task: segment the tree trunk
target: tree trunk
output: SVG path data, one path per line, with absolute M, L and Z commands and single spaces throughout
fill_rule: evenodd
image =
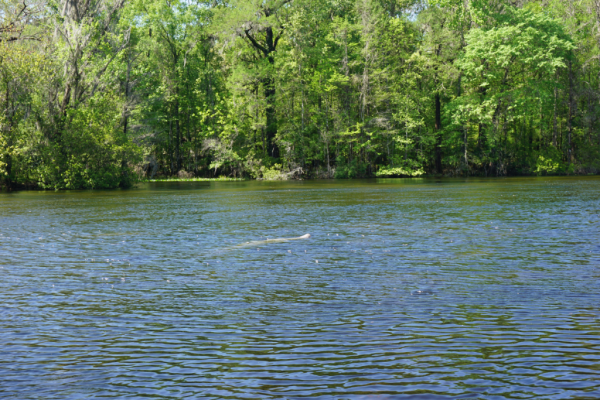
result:
M 262 82 L 265 86 L 264 91 L 266 103 L 266 137 L 269 155 L 277 160 L 280 156 L 280 149 L 275 141 L 275 137 L 277 133 L 277 125 L 275 105 L 275 95 L 276 93 L 274 81 L 273 77 L 269 77 Z M 276 41 L 274 38 L 272 27 L 268 27 L 265 32 L 266 34 L 265 38 L 268 51 L 267 59 L 271 67 L 274 68 L 274 59 L 273 54 L 276 49 Z
M 442 174 L 442 148 L 441 150 L 442 143 L 442 139 L 441 128 L 442 130 L 441 121 L 441 102 L 439 93 L 436 93 L 434 98 L 435 102 L 435 130 L 436 134 L 435 157 L 435 167 L 438 174 Z
M 175 134 L 176 132 L 175 141 L 175 149 L 176 165 L 176 169 L 175 173 L 178 173 L 181 169 L 182 160 L 181 159 L 180 146 L 181 140 L 180 123 L 179 119 L 180 115 L 179 104 L 178 91 L 177 89 L 176 94 L 177 97 L 174 104 L 175 128 Z
M 464 162 L 466 174 L 468 175 L 469 166 L 468 165 L 468 128 L 465 124 L 465 126 L 463 126 L 464 142 Z
M 574 113 L 575 113 L 574 106 L 575 108 L 574 99 L 574 89 L 573 84 L 572 65 L 572 61 L 569 61 L 568 68 L 569 90 L 568 112 L 569 112 L 568 118 L 568 122 L 567 155 L 568 163 L 572 163 L 573 154 L 572 153 L 572 136 Z
M 5 185 L 8 191 L 11 191 L 13 186 L 12 171 L 12 157 L 10 154 L 6 154 L 5 158 L 6 162 L 6 166 L 5 168 L 6 170 Z
M 6 130 L 6 136 L 8 137 L 8 141 L 4 157 L 6 165 L 5 169 L 6 171 L 6 176 L 4 180 L 7 190 L 10 191 L 12 187 L 12 158 L 10 154 L 8 149 L 12 146 L 11 133 L 12 124 L 10 100 L 10 82 L 7 77 L 6 86 L 6 91 L 5 95 L 6 103 L 5 111 L 6 119 L 8 122 Z M 0 124 L 0 129 L 3 128 Z M 2 155 L 0 153 L 0 158 Z
M 600 0 L 595 0 L 593 6 L 594 4 L 594 9 L 595 13 L 596 21 L 597 28 L 600 28 Z M 600 93 L 600 68 L 598 71 L 598 93 Z M 600 50 L 600 35 L 597 34 L 596 38 L 598 47 Z M 599 129 L 598 136 L 598 143 L 600 146 L 600 131 Z M 598 55 L 598 62 L 600 65 L 600 55 Z M 600 104 L 600 96 L 598 96 L 599 106 Z
M 330 157 L 329 154 L 329 144 L 330 143 L 326 142 L 326 147 L 327 165 L 327 172 L 328 170 L 327 176 L 329 180 L 331 177 Z
M 553 114 L 554 112 L 553 119 L 553 129 L 552 144 L 556 149 L 557 145 L 557 135 L 558 131 L 557 120 L 557 106 L 558 92 L 558 88 L 559 87 L 555 86 L 554 91 L 554 107 Z M 557 71 L 557 75 L 558 77 L 558 73 Z
M 170 167 L 169 170 L 169 175 L 173 175 L 174 167 L 173 157 L 172 134 L 172 124 L 173 126 L 172 119 L 172 114 L 169 120 L 169 137 L 168 144 L 169 146 L 168 151 Z
M 465 171 L 468 176 L 468 124 L 463 124 L 462 128 L 463 132 L 464 164 Z M 462 71 L 459 75 L 457 82 L 457 99 L 462 95 Z M 464 39 L 461 33 L 461 43 L 464 43 Z
M 275 71 L 269 71 L 266 78 L 262 79 L 264 93 L 266 104 L 266 138 L 265 151 L 272 157 L 276 159 L 280 157 L 280 150 L 275 140 L 277 132 L 277 125 L 275 103 L 275 96 L 276 92 L 273 75 Z M 245 36 L 250 42 L 254 48 L 266 58 L 271 68 L 274 68 L 274 54 L 280 36 L 274 37 L 273 27 L 266 27 L 264 31 L 264 44 L 260 44 L 251 33 L 251 29 L 245 30 Z M 263 9 L 265 16 L 269 16 L 273 10 Z
M 127 135 L 128 123 L 128 103 L 130 92 L 130 87 L 129 89 L 130 81 L 130 77 L 131 69 L 132 65 L 131 58 L 128 58 L 125 85 L 125 104 L 123 108 L 123 129 L 124 135 Z
M 349 68 L 348 49 L 347 31 L 348 30 L 344 29 L 343 39 L 344 43 L 344 56 L 342 60 L 342 69 L 345 77 L 348 79 L 347 82 L 349 82 Z M 350 117 L 351 99 L 350 94 L 351 88 L 349 84 L 345 82 L 344 87 L 344 100 L 345 119 L 348 121 Z
M 280 155 L 279 147 L 275 141 L 275 137 L 277 133 L 277 126 L 275 106 L 275 89 L 273 79 L 269 78 L 265 79 L 264 86 L 265 84 L 264 92 L 266 103 L 266 139 L 267 153 L 272 157 L 278 159 Z

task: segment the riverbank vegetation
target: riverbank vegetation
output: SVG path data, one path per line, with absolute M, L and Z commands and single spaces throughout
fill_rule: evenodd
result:
M 498 176 L 528 174 L 597 173 L 600 169 L 600 1 L 596 0 L 213 0 L 0 0 L 0 180 L 3 187 L 78 188 L 126 187 L 141 179 L 232 177 L 275 179 L 417 176 L 428 174 Z
M 142 179 L 141 182 L 224 182 L 237 181 L 241 181 L 246 180 L 243 178 L 231 178 L 227 177 L 209 178 L 194 177 L 190 178 L 186 178 L 166 177 L 168 178 L 146 179 Z

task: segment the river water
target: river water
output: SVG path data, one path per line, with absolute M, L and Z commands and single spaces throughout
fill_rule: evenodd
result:
M 261 399 L 273 398 L 374 399 L 525 399 L 600 399 L 600 178 L 579 178 L 520 178 L 498 179 L 184 183 L 145 184 L 127 191 L 25 192 L 0 194 L 0 399 L 152 398 Z M 243 243 L 279 237 L 295 237 L 308 233 L 311 238 L 280 243 Z

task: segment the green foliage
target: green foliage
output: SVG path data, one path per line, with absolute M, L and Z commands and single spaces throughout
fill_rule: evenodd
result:
M 424 171 L 422 169 L 412 170 L 406 169 L 402 167 L 384 167 L 379 169 L 376 173 L 376 177 L 417 177 L 423 175 Z
M 68 189 L 81 188 L 101 188 L 130 187 L 135 180 L 132 168 L 129 163 L 133 164 L 140 161 L 140 149 L 129 141 L 124 135 L 119 125 L 121 117 L 117 98 L 109 93 L 92 98 L 86 108 L 70 111 L 69 116 L 70 122 L 64 132 L 61 143 L 61 151 L 67 154 L 66 167 L 62 175 L 64 186 L 61 181 L 48 183 L 55 188 L 64 188 Z
M 271 168 L 267 168 L 263 167 L 261 170 L 262 179 L 265 180 L 286 180 L 286 176 L 281 172 L 282 167 L 280 164 L 276 164 Z
M 0 0 L 0 185 L 9 189 L 22 186 L 58 189 L 126 187 L 145 179 L 241 178 L 286 179 L 305 177 L 337 178 L 419 176 L 434 173 L 449 175 L 484 175 L 597 173 L 600 169 L 600 47 L 600 20 L 591 0 L 576 2 L 527 0 L 517 3 L 506 0 L 439 0 L 423 2 L 408 0 L 237 0 L 225 3 L 142 0 L 53 0 L 45 3 L 26 0 L 28 13 L 20 13 L 20 2 Z
M 367 170 L 368 166 L 355 159 L 348 163 L 338 165 L 335 171 L 334 178 L 339 179 L 349 179 L 367 177 Z

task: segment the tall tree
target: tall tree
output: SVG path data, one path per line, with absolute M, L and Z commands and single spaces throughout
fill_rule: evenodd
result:
M 285 20 L 292 0 L 278 0 L 258 1 L 238 0 L 229 3 L 221 9 L 220 19 L 221 23 L 227 20 L 227 25 L 232 32 L 254 51 L 256 57 L 255 62 L 259 68 L 260 80 L 266 105 L 265 109 L 266 121 L 266 141 L 267 151 L 270 156 L 276 159 L 280 157 L 280 150 L 276 138 L 278 126 L 277 122 L 275 72 L 274 66 L 277 47 L 285 31 Z

